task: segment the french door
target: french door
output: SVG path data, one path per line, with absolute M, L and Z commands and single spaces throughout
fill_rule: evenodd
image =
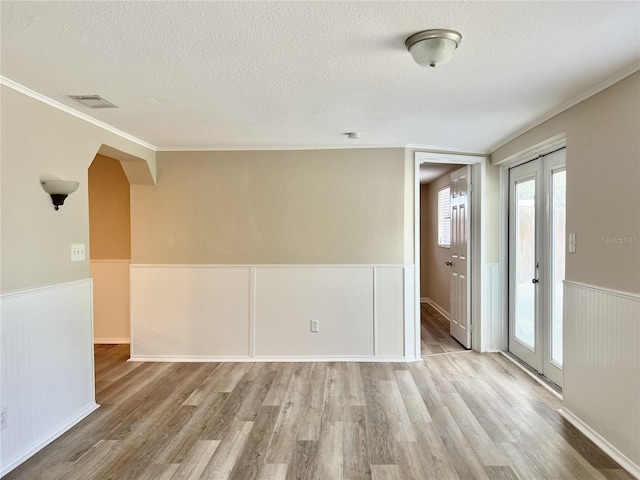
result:
M 509 351 L 557 385 L 562 386 L 562 365 L 563 285 L 565 265 L 566 172 L 565 163 L 565 150 L 561 149 L 511 169 L 509 177 Z

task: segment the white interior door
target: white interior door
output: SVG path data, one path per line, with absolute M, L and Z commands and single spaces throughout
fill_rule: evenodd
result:
M 451 173 L 450 193 L 451 197 L 451 260 L 447 263 L 451 269 L 450 284 L 451 288 L 450 299 L 450 333 L 458 341 L 467 348 L 471 348 L 471 336 L 470 293 L 471 295 L 469 268 L 470 262 L 470 242 L 468 237 L 471 231 L 470 226 L 470 202 L 468 193 L 470 182 L 470 166 L 466 166 Z
M 565 261 L 565 208 L 566 186 L 565 153 L 563 149 L 514 168 L 510 169 L 509 212 L 509 351 L 558 385 L 562 386 L 562 322 L 563 288 Z

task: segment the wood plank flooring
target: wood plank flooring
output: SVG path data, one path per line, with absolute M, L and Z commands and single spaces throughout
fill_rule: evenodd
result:
M 96 385 L 98 410 L 4 478 L 33 480 L 216 479 L 249 480 L 306 480 L 547 479 L 631 479 L 622 469 L 556 413 L 561 402 L 501 355 L 468 352 L 445 337 L 440 319 L 423 310 L 424 361 L 409 364 L 345 363 L 128 363 L 128 346 L 96 346 Z
M 467 350 L 461 344 L 450 335 L 450 326 L 449 321 L 436 310 L 428 304 L 422 302 L 421 307 L 421 350 L 422 356 L 446 353 L 462 352 Z

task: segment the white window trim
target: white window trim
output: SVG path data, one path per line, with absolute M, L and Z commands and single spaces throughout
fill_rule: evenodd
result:
M 448 184 L 438 189 L 437 216 L 438 220 L 437 245 L 442 248 L 451 248 L 451 210 L 450 189 L 450 185 Z M 444 198 L 441 193 L 446 190 L 448 209 L 448 214 L 443 216 L 443 207 L 442 203 Z M 448 226 L 448 232 L 444 232 L 446 234 L 443 239 L 442 230 Z M 448 225 L 445 225 L 443 220 L 448 220 Z

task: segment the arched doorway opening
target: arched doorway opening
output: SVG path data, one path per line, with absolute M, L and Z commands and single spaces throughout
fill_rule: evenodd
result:
M 88 169 L 90 260 L 91 276 L 93 280 L 93 320 L 94 344 L 128 344 L 130 340 L 129 313 L 129 269 L 131 258 L 130 201 L 130 184 L 119 160 L 98 153 Z

